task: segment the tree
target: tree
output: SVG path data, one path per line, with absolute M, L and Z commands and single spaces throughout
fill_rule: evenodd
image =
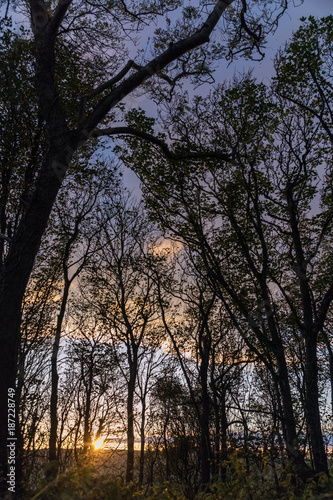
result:
M 147 408 L 149 404 L 149 397 L 154 386 L 156 376 L 160 371 L 163 364 L 167 358 L 166 354 L 159 352 L 160 345 L 160 339 L 153 344 L 148 342 L 144 347 L 143 352 L 139 360 L 137 383 L 138 389 L 138 395 L 141 407 L 141 416 L 139 429 L 140 437 L 140 452 L 139 471 L 138 482 L 142 485 L 144 481 L 145 459 L 146 434 L 147 430 Z
M 156 269 L 159 297 L 159 303 L 162 313 L 162 319 L 183 374 L 200 431 L 200 469 L 201 489 L 207 490 L 212 479 L 212 473 L 221 466 L 219 441 L 222 431 L 222 460 L 227 460 L 225 443 L 228 424 L 226 404 L 227 395 L 230 391 L 230 381 L 236 365 L 246 364 L 241 358 L 244 352 L 239 343 L 236 347 L 227 334 L 231 323 L 223 306 L 218 300 L 216 292 L 212 287 L 198 256 L 193 254 L 190 249 L 185 247 L 184 251 L 178 250 L 175 267 L 170 262 L 166 269 Z M 214 411 L 215 415 L 216 434 L 215 439 L 216 448 L 213 453 L 212 444 L 213 440 L 212 433 Z M 175 312 L 170 305 L 176 299 L 178 303 Z M 230 337 L 238 335 L 233 329 Z
M 264 300 L 264 310 L 270 311 L 270 294 L 267 282 L 266 267 L 269 261 L 267 252 L 259 250 L 262 240 L 251 227 L 252 208 L 247 201 L 246 178 L 249 158 L 256 155 L 258 145 L 265 136 L 267 124 L 274 123 L 271 105 L 267 101 L 266 92 L 263 86 L 257 86 L 248 77 L 229 88 L 222 87 L 205 100 L 199 98 L 193 107 L 182 102 L 176 109 L 177 119 L 174 124 L 179 134 L 183 126 L 186 133 L 184 143 L 197 139 L 199 149 L 206 147 L 212 141 L 213 146 L 234 148 L 236 167 L 226 169 L 225 165 L 208 161 L 204 164 L 182 164 L 182 169 L 175 170 L 175 164 L 160 158 L 160 168 L 155 154 L 147 155 L 147 146 L 143 143 L 145 168 L 141 170 L 141 178 L 146 182 L 145 191 L 152 216 L 159 221 L 165 229 L 178 236 L 191 248 L 196 249 L 206 267 L 207 274 L 237 328 L 252 350 L 270 370 L 280 388 L 284 404 L 284 431 L 290 457 L 297 462 L 303 462 L 296 445 L 296 431 L 293 413 L 287 365 L 281 339 L 274 318 L 267 314 L 268 325 L 261 322 L 261 314 L 257 318 L 258 306 Z M 193 114 L 205 117 L 205 124 L 211 123 L 210 130 L 202 127 L 201 120 L 186 119 Z M 142 153 L 138 141 L 134 140 L 136 156 Z M 263 252 L 264 264 L 261 270 L 261 259 L 255 256 Z M 249 207 L 249 215 L 244 215 L 245 207 Z M 217 105 L 223 102 L 223 108 Z M 239 106 L 234 108 L 238 100 Z
M 153 76 L 158 76 L 173 85 L 183 76 L 201 73 L 207 57 L 201 49 L 202 45 L 208 43 L 217 23 L 224 14 L 228 15 L 229 45 L 232 49 L 254 47 L 260 50 L 266 33 L 272 29 L 287 5 L 285 1 L 276 18 L 269 15 L 265 1 L 262 6 L 265 22 L 259 27 L 260 13 L 256 5 L 248 13 L 246 0 L 234 9 L 232 0 L 219 0 L 210 6 L 201 5 L 197 8 L 185 7 L 183 14 L 172 29 L 167 19 L 167 31 L 159 30 L 155 39 L 152 58 L 139 65 L 131 60 L 122 67 L 127 52 L 123 42 L 136 33 L 148 22 L 153 22 L 159 14 L 166 16 L 169 11 L 179 6 L 178 2 L 135 3 L 132 10 L 123 2 L 113 4 L 103 1 L 95 3 L 64 0 L 53 2 L 31 0 L 21 5 L 21 11 L 30 21 L 33 36 L 31 41 L 36 85 L 33 89 L 36 106 L 32 135 L 39 146 L 40 124 L 45 135 L 45 147 L 24 160 L 23 174 L 29 188 L 14 231 L 1 237 L 8 247 L 1 271 L 0 302 L 1 332 L 0 345 L 4 361 L 1 365 L 0 408 L 1 445 L 0 454 L 2 489 L 6 490 L 7 450 L 5 445 L 7 437 L 7 388 L 14 389 L 19 341 L 19 329 L 22 301 L 32 268 L 58 192 L 71 162 L 77 151 L 92 137 L 120 133 L 119 129 L 96 130 L 99 125 L 117 120 L 114 113 L 120 103 Z M 211 60 L 215 54 L 223 51 L 211 50 Z M 281 2 L 277 0 L 272 7 L 272 12 Z M 11 2 L 6 2 L 6 16 Z M 21 88 L 19 94 L 21 100 L 24 93 Z M 222 153 L 227 160 L 231 155 Z M 167 68 L 169 75 L 162 74 Z M 13 95 L 10 103 L 16 102 Z
M 152 422 L 153 438 L 150 443 L 147 454 L 150 459 L 150 472 L 148 482 L 150 484 L 166 481 L 178 482 L 184 485 L 187 496 L 193 496 L 197 491 L 200 483 L 199 458 L 197 443 L 200 432 L 197 425 L 198 421 L 195 415 L 193 404 L 183 379 L 177 371 L 177 361 L 171 356 L 162 368 L 161 372 L 157 377 L 150 396 L 151 401 L 149 418 Z
M 173 133 L 179 138 L 180 152 L 194 145 L 198 151 L 211 147 L 212 157 L 217 148 L 234 151 L 235 166 L 227 168 L 226 164 L 209 161 L 202 163 L 183 163 L 183 168 L 176 171 L 174 162 L 163 160 L 154 149 L 147 156 L 147 146 L 136 139 L 129 142 L 136 147 L 132 161 L 143 153 L 146 160 L 139 173 L 145 185 L 146 196 L 152 215 L 165 229 L 178 236 L 190 247 L 198 251 L 213 285 L 247 344 L 271 372 L 282 398 L 284 431 L 289 457 L 304 469 L 305 465 L 297 446 L 297 436 L 291 395 L 290 378 L 286 357 L 284 331 L 294 324 L 305 344 L 305 359 L 304 381 L 306 389 L 305 408 L 316 472 L 328 471 L 320 423 L 318 383 L 317 342 L 333 298 L 327 242 L 330 241 L 332 214 L 329 191 L 331 174 L 329 135 L 322 135 L 323 121 L 317 117 L 327 115 L 327 110 L 315 112 L 304 106 L 269 97 L 264 86 L 255 84 L 251 78 L 247 77 L 229 87 L 222 87 L 206 99 L 198 98 L 191 104 L 181 99 L 172 112 Z M 325 177 L 322 189 L 322 211 L 313 217 L 309 211 L 317 191 L 315 185 L 319 166 L 325 169 Z M 322 100 L 312 100 L 312 105 L 322 106 Z M 330 74 L 328 74 L 325 88 L 330 88 Z M 282 303 L 288 309 L 287 320 Z
M 332 127 L 333 114 L 331 105 L 332 99 L 332 81 L 331 60 L 333 15 L 322 19 L 309 18 L 293 36 L 284 51 L 279 54 L 276 60 L 276 76 L 274 80 L 274 91 L 282 98 L 300 110 L 308 112 L 313 118 L 313 127 L 318 127 L 325 138 L 321 143 L 322 150 L 329 153 L 332 149 L 333 140 Z M 319 301 L 316 305 L 310 297 L 312 291 L 307 284 L 309 269 L 316 254 L 322 252 L 322 261 L 326 269 L 328 262 L 327 246 L 329 239 L 332 189 L 329 180 L 331 176 L 329 160 L 325 157 L 327 163 L 324 167 L 326 179 L 321 200 L 321 224 L 321 229 L 316 228 L 312 229 L 320 234 L 316 250 L 307 257 L 307 252 L 299 246 L 298 256 L 299 276 L 303 302 L 305 323 L 308 331 L 306 335 L 308 347 L 306 355 L 308 367 L 304 376 L 309 378 L 306 398 L 310 407 L 317 390 L 310 385 L 317 379 L 315 355 L 313 351 L 318 342 L 318 335 L 322 338 L 328 350 L 330 373 L 333 374 L 332 351 L 326 325 L 331 299 L 329 290 L 319 308 Z M 300 233 L 295 220 L 292 232 L 295 245 Z M 309 418 L 313 421 L 315 412 L 319 421 L 318 410 L 306 408 Z M 318 442 L 318 436 L 313 436 L 311 441 Z M 309 427 L 318 427 L 314 422 Z M 295 203 L 290 198 L 289 203 Z M 308 357 L 313 357 L 311 362 Z M 317 461 L 323 460 L 317 457 Z
M 38 101 L 35 90 L 33 71 L 33 55 L 31 49 L 31 42 L 27 37 L 27 32 L 22 28 L 19 33 L 13 33 L 11 21 L 2 19 L 0 24 L 1 42 L 1 96 L 0 100 L 1 118 L 0 144 L 1 148 L 1 237 L 0 241 L 1 263 L 4 264 L 8 254 L 10 241 L 17 228 L 19 221 L 26 206 L 43 152 L 45 144 L 45 136 L 42 124 L 42 119 L 38 112 Z M 26 82 L 23 94 L 22 90 L 22 81 Z
M 96 165 L 89 173 L 89 167 L 85 165 L 85 174 L 81 180 L 76 179 L 75 185 L 70 177 L 64 182 L 54 209 L 55 214 L 52 226 L 52 234 L 54 245 L 58 247 L 58 258 L 61 262 L 63 286 L 59 312 L 57 316 L 51 362 L 51 390 L 49 460 L 56 461 L 58 456 L 57 445 L 58 410 L 57 406 L 58 394 L 58 381 L 59 377 L 57 363 L 61 337 L 70 290 L 73 283 L 88 264 L 92 256 L 96 251 L 99 245 L 98 238 L 103 222 L 100 216 L 100 207 L 104 197 L 111 196 L 105 181 L 113 176 L 113 168 L 105 165 L 104 171 L 96 173 Z M 115 179 L 113 189 L 116 189 L 117 182 Z M 53 470 L 56 474 L 56 466 Z
M 286 45 L 285 50 L 279 53 L 275 63 L 276 76 L 274 80 L 274 90 L 279 96 L 300 108 L 309 112 L 333 144 L 332 124 L 333 120 L 332 99 L 333 95 L 332 84 L 331 59 L 332 41 L 331 34 L 333 27 L 333 15 L 318 20 L 311 16 L 308 20 L 302 18 L 303 24 L 293 36 L 290 42 Z
M 154 282 L 151 269 L 154 258 L 151 248 L 153 244 L 152 228 L 147 220 L 140 204 L 136 204 L 127 196 L 121 194 L 111 207 L 105 206 L 105 223 L 100 237 L 101 249 L 95 256 L 94 262 L 87 273 L 86 283 L 91 293 L 91 301 L 95 304 L 96 310 L 95 314 L 103 320 L 111 341 L 119 353 L 119 365 L 126 381 L 127 391 L 127 463 L 126 482 L 133 482 L 134 461 L 135 399 L 140 361 L 145 353 L 145 342 L 147 348 L 151 338 L 152 346 L 162 340 L 161 329 L 157 322 L 159 316 Z
M 43 456 L 43 449 L 47 449 L 47 423 L 45 419 L 49 408 L 50 390 L 49 363 L 49 353 L 51 345 L 53 322 L 57 305 L 58 281 L 58 271 L 53 266 L 51 274 L 46 272 L 44 267 L 42 272 L 34 272 L 28 286 L 23 305 L 22 322 L 21 327 L 22 333 L 19 357 L 18 372 L 17 395 L 19 403 L 18 409 L 19 429 L 20 433 L 18 437 L 24 443 L 23 452 L 18 465 L 22 466 L 22 479 L 26 485 L 40 467 Z

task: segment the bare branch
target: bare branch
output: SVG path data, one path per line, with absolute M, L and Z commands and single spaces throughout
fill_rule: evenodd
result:
M 59 0 L 59 2 L 55 10 L 51 20 L 51 29 L 54 35 L 56 35 L 61 24 L 73 0 Z
M 289 95 L 286 95 L 277 91 L 275 91 L 278 96 L 291 102 L 297 105 L 301 108 L 309 112 L 318 119 L 324 129 L 327 133 L 331 142 L 333 143 L 333 134 L 328 125 L 323 118 L 322 115 L 306 104 L 296 99 Z
M 161 73 L 157 73 L 157 76 L 163 79 L 173 87 L 174 87 L 175 83 L 174 84 L 175 80 L 171 78 L 166 74 L 164 73 L 159 72 Z M 138 71 L 142 70 L 144 67 L 139 65 L 135 63 L 133 63 L 133 68 L 137 70 Z
M 135 64 L 133 60 L 129 60 L 125 67 L 114 77 L 110 79 L 110 80 L 102 84 L 91 92 L 89 95 L 85 96 L 87 100 L 89 100 L 100 93 L 109 88 L 112 88 L 112 86 L 119 82 L 128 72 L 132 67 L 136 68 Z
M 258 49 L 258 43 L 260 42 L 261 32 L 261 26 L 259 25 L 258 29 L 259 33 L 258 35 L 251 30 L 248 26 L 245 19 L 245 15 L 247 11 L 247 5 L 246 0 L 242 0 L 242 9 L 240 14 L 241 22 L 241 28 L 243 28 L 248 35 L 254 40 L 257 47 Z
M 132 127 L 117 127 L 102 129 L 95 129 L 90 136 L 96 138 L 105 136 L 122 135 L 131 135 L 145 140 L 158 147 L 168 159 L 176 161 L 191 159 L 193 160 L 208 159 L 222 160 L 230 164 L 237 165 L 237 163 L 234 159 L 233 156 L 213 151 L 201 152 L 195 151 L 181 154 L 177 154 L 170 150 L 167 144 L 153 135 L 143 131 L 138 130 Z

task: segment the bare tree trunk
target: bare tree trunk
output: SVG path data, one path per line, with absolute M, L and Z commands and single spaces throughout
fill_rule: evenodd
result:
M 128 483 L 133 481 L 134 473 L 134 397 L 136 374 L 136 369 L 133 365 L 130 368 L 130 376 L 128 384 L 127 407 L 127 458 L 126 481 Z
M 146 403 L 145 398 L 146 397 L 142 398 L 141 420 L 140 433 L 140 454 L 139 475 L 139 484 L 143 483 L 144 475 L 144 471 L 145 449 L 145 421 Z
M 206 490 L 210 482 L 211 462 L 211 451 L 209 427 L 210 413 L 210 400 L 208 390 L 208 378 L 209 352 L 208 346 L 206 346 L 202 351 L 202 362 L 200 368 L 200 379 L 202 395 L 202 406 L 200 422 L 200 428 L 201 432 L 200 445 L 201 471 L 201 477 L 202 489 Z
M 317 339 L 309 335 L 306 338 L 306 355 L 304 379 L 305 379 L 305 396 L 306 416 L 308 425 L 310 445 L 313 455 L 315 472 L 319 473 L 323 472 L 328 474 L 328 466 L 324 443 L 322 434 L 319 404 L 318 379 L 318 368 L 316 347 L 317 343 Z
M 57 461 L 57 440 L 58 418 L 57 414 L 58 400 L 58 383 L 59 377 L 57 368 L 57 364 L 61 332 L 64 317 L 68 298 L 70 284 L 67 280 L 62 299 L 61 308 L 57 320 L 57 324 L 51 360 L 51 388 L 50 411 L 50 427 L 49 450 L 49 461 Z M 58 467 L 56 467 L 55 474 L 56 474 Z

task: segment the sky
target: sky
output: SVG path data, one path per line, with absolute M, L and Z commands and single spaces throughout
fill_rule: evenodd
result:
M 241 58 L 228 65 L 224 60 L 221 60 L 218 68 L 214 74 L 216 84 L 221 83 L 226 79 L 230 79 L 236 74 L 245 72 L 253 67 L 253 75 L 260 81 L 268 85 L 273 74 L 273 61 L 278 49 L 286 43 L 294 31 L 296 31 L 301 23 L 300 18 L 310 16 L 321 17 L 333 14 L 333 0 L 294 0 L 290 0 L 290 6 L 287 11 L 279 21 L 279 25 L 275 33 L 268 38 L 268 42 L 265 51 L 265 57 L 261 62 L 247 61 Z M 124 169 L 124 183 L 135 195 L 140 196 L 139 182 L 136 176 L 131 170 Z M 143 97 L 139 99 L 129 97 L 129 103 L 134 107 L 141 107 L 146 110 L 148 114 L 155 115 L 154 111 L 148 100 Z M 200 87 L 197 91 L 200 95 L 204 95 L 209 92 L 211 86 L 207 84 L 206 86 Z M 18 22 L 22 22 L 22 17 L 17 14 L 16 18 Z M 144 38 L 148 34 L 143 32 Z
M 235 60 L 228 68 L 222 61 L 219 69 L 215 75 L 217 82 L 221 82 L 226 78 L 231 78 L 235 73 L 245 71 L 252 67 L 255 75 L 258 80 L 265 82 L 273 73 L 273 61 L 278 49 L 282 47 L 290 38 L 293 32 L 297 30 L 301 23 L 300 19 L 303 17 L 315 16 L 313 17 L 324 17 L 333 14 L 333 0 L 305 0 L 302 4 L 301 0 L 292 0 L 288 9 L 281 18 L 276 32 L 268 37 L 267 42 L 267 46 L 265 50 L 265 57 L 261 62 L 249 61 L 242 59 Z
M 324 17 L 333 14 L 333 0 L 304 0 L 303 4 L 300 0 L 293 0 L 290 7 L 280 20 L 279 25 L 275 33 L 268 38 L 268 42 L 265 51 L 265 57 L 261 62 L 249 61 L 240 58 L 229 65 L 225 61 L 221 61 L 218 68 L 214 74 L 216 84 L 221 83 L 226 79 L 230 79 L 236 74 L 245 72 L 252 68 L 254 77 L 268 85 L 274 72 L 273 65 L 274 58 L 279 48 L 283 47 L 300 25 L 302 17 L 314 16 L 315 17 Z M 136 175 L 131 171 L 127 169 L 124 172 L 124 183 L 136 196 L 140 196 L 139 183 Z M 139 105 L 149 113 L 149 102 L 145 103 L 143 99 Z M 207 91 L 209 91 L 209 85 L 198 90 L 202 96 Z

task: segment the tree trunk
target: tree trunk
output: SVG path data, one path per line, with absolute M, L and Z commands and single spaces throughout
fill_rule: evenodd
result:
M 7 455 L 10 449 L 16 456 L 14 460 L 15 472 L 14 491 L 17 491 L 17 475 L 16 461 L 19 457 L 20 452 L 17 448 L 18 426 L 18 411 L 15 394 L 16 372 L 20 318 L 20 308 L 18 308 L 18 315 L 13 314 L 16 308 L 12 307 L 13 313 L 8 312 L 7 317 L 3 315 L 5 328 L 2 328 L 0 342 L 0 350 L 2 358 L 0 365 L 0 457 L 1 471 L 0 498 L 7 490 L 9 485 L 7 482 L 7 475 L 9 471 L 9 465 Z M 11 406 L 14 405 L 14 408 L 9 408 L 9 401 Z M 9 392 L 9 388 L 15 392 Z M 9 449 L 6 445 L 12 445 Z
M 58 418 L 57 414 L 58 406 L 58 383 L 59 377 L 57 367 L 57 363 L 62 326 L 66 308 L 69 291 L 69 282 L 67 282 L 64 289 L 61 307 L 57 320 L 57 324 L 51 360 L 51 388 L 50 411 L 50 427 L 49 450 L 49 461 L 57 461 L 57 440 Z M 58 467 L 55 467 L 54 474 L 56 475 Z
M 127 458 L 126 481 L 128 483 L 133 481 L 134 461 L 134 395 L 136 375 L 136 369 L 131 365 L 130 372 L 130 378 L 128 384 L 128 389 L 127 412 Z
M 163 440 L 164 444 L 165 460 L 166 464 L 165 468 L 166 476 L 166 481 L 168 481 L 170 477 L 170 467 L 169 450 L 167 434 L 167 428 L 169 423 L 170 417 L 170 400 L 168 400 L 167 403 L 167 409 L 166 416 L 163 427 Z
M 92 390 L 93 382 L 93 355 L 91 355 L 91 362 L 89 368 L 89 374 L 88 381 L 86 387 L 86 400 L 84 416 L 84 454 L 86 454 L 88 450 L 92 445 L 92 442 L 90 429 L 91 399 Z
M 80 460 L 78 451 L 78 442 L 79 434 L 82 418 L 82 413 L 80 410 L 79 413 L 78 419 L 76 423 L 76 427 L 74 441 L 74 456 L 76 464 L 77 465 L 81 464 L 80 463 Z
M 67 166 L 70 159 L 67 151 L 55 154 L 48 154 L 44 161 L 43 169 L 38 179 L 37 186 L 27 209 L 12 240 L 9 253 L 1 271 L 0 281 L 0 350 L 2 358 L 0 366 L 0 496 L 7 491 L 7 481 L 8 465 L 7 461 L 8 401 L 8 389 L 15 388 L 18 352 L 20 340 L 21 306 L 26 287 L 32 270 L 35 258 L 39 249 L 41 239 L 46 227 L 52 207 L 61 184 L 61 178 L 55 165 L 62 164 Z M 17 454 L 21 457 L 22 451 L 17 448 Z M 67 168 L 63 165 L 63 171 Z M 16 408 L 16 419 L 18 409 Z
M 319 473 L 323 472 L 328 474 L 328 466 L 324 443 L 321 428 L 321 423 L 319 405 L 318 380 L 318 370 L 316 346 L 317 344 L 317 339 L 312 336 L 308 335 L 305 340 L 306 354 L 304 379 L 305 383 L 305 403 L 306 417 L 308 426 L 310 446 L 312 450 L 314 463 L 315 472 Z
M 210 482 L 210 472 L 211 466 L 210 462 L 211 458 L 210 431 L 209 433 L 210 409 L 210 401 L 207 384 L 208 376 L 207 377 L 208 369 L 208 365 L 209 349 L 204 349 L 203 351 L 202 362 L 200 368 L 200 377 L 202 396 L 202 409 L 200 423 L 201 436 L 200 441 L 201 476 L 201 481 L 203 490 L 207 489 Z
M 226 481 L 227 467 L 225 463 L 228 459 L 227 433 L 228 423 L 226 409 L 226 393 L 224 389 L 221 395 L 221 453 L 219 459 L 220 466 L 221 470 L 220 474 L 223 481 Z
M 278 384 L 281 394 L 283 413 L 283 419 L 282 426 L 284 430 L 284 435 L 288 458 L 291 463 L 295 465 L 297 473 L 304 481 L 309 475 L 309 469 L 305 463 L 303 455 L 299 449 L 292 400 L 290 385 L 289 380 L 288 370 L 284 354 L 282 349 L 277 351 L 277 358 L 279 370 Z
M 210 460 L 211 456 L 210 449 L 209 421 L 209 419 L 206 410 L 204 412 L 201 421 L 201 428 L 200 447 L 201 469 L 201 478 L 202 488 L 205 492 L 210 482 Z
M 141 439 L 140 448 L 140 456 L 139 475 L 139 484 L 143 484 L 144 474 L 144 470 L 145 448 L 145 417 L 146 405 L 145 396 L 142 400 L 141 424 L 140 429 L 140 441 Z
M 214 452 L 215 458 L 212 465 L 212 473 L 213 477 L 217 476 L 220 469 L 220 463 L 221 447 L 220 445 L 221 441 L 220 408 L 218 401 L 218 395 L 216 389 L 215 382 L 212 380 L 211 386 L 213 399 L 214 419 L 215 431 L 214 448 Z

